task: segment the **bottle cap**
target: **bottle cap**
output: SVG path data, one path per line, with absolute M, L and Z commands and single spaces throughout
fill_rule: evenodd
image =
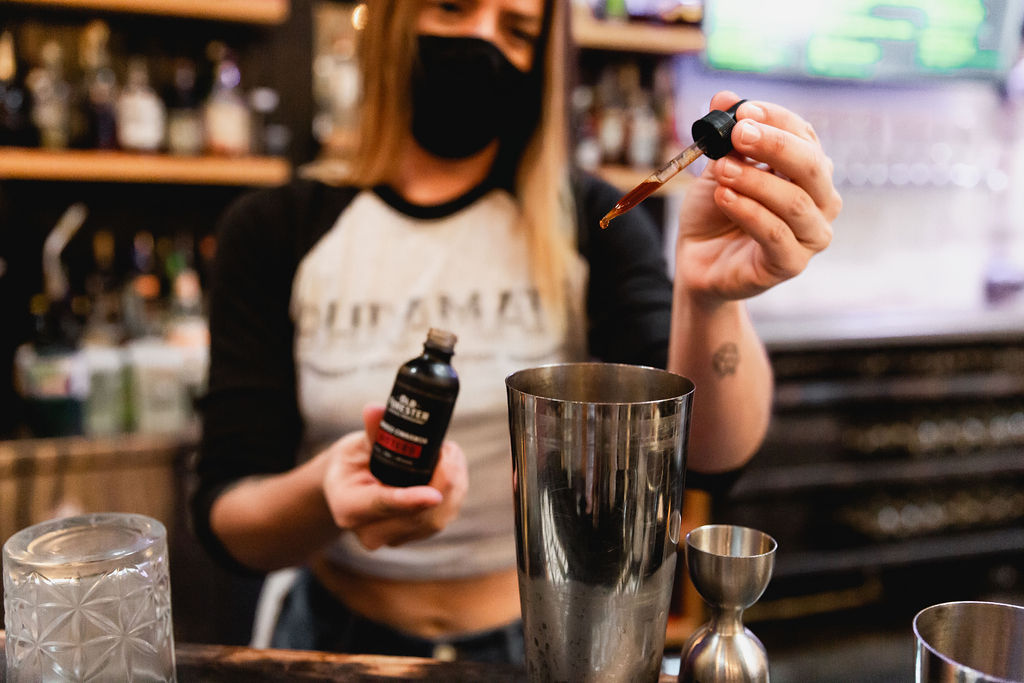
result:
M 428 332 L 426 343 L 446 353 L 452 353 L 457 339 L 454 333 L 436 328 L 430 328 Z
M 705 155 L 711 159 L 719 159 L 732 151 L 731 132 L 736 122 L 736 109 L 747 100 L 741 99 L 725 111 L 713 110 L 692 124 L 691 133 L 693 140 L 699 143 Z

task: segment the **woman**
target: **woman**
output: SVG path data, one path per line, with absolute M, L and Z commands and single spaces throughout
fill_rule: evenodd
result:
M 294 565 L 306 567 L 286 602 L 273 642 L 282 647 L 432 656 L 444 651 L 472 659 L 517 660 L 521 655 L 504 376 L 522 367 L 587 358 L 661 366 L 687 376 L 700 388 L 693 415 L 688 464 L 692 472 L 734 471 L 750 458 L 764 436 L 770 413 L 771 370 L 741 301 L 801 272 L 812 255 L 827 246 L 841 202 L 831 182 L 831 166 L 808 123 L 779 106 L 753 101 L 740 106 L 733 139 L 738 154 L 712 163 L 687 193 L 679 233 L 674 284 L 666 277 L 658 232 L 640 210 L 624 215 L 603 232 L 596 225 L 621 194 L 601 182 L 569 175 L 565 94 L 568 3 L 563 0 L 376 0 L 363 35 L 364 99 L 360 150 L 344 182 L 304 181 L 248 196 L 224 217 L 211 303 L 212 359 L 194 516 L 199 536 L 225 560 L 261 572 Z M 369 448 L 397 367 L 417 353 L 429 326 L 451 329 L 459 338 L 454 361 L 463 386 L 437 470 L 429 486 L 394 489 L 378 483 L 368 471 Z M 739 98 L 719 92 L 711 107 L 725 110 Z

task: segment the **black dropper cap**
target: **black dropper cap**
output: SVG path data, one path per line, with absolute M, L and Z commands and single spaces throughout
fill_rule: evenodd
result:
M 736 121 L 736 109 L 747 100 L 741 99 L 725 111 L 713 110 L 692 124 L 691 131 L 692 139 L 699 145 L 706 156 L 711 159 L 719 159 L 732 151 L 731 133 Z

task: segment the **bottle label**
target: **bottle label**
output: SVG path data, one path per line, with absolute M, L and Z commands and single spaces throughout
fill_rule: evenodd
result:
M 387 413 L 391 414 L 418 425 L 423 425 L 430 419 L 430 412 L 424 409 L 415 398 L 410 398 L 404 393 L 396 397 L 394 394 L 388 398 Z
M 382 420 L 374 448 L 375 455 L 396 466 L 412 469 L 431 468 L 446 431 L 454 403 L 454 397 L 433 395 L 406 385 L 399 379 L 388 401 L 385 414 Z
M 397 429 L 388 423 L 382 421 L 381 430 L 377 439 L 377 444 L 397 455 L 410 459 L 419 459 L 427 439 Z

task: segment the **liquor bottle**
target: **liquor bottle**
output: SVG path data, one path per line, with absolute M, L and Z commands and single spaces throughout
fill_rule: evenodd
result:
M 384 483 L 393 486 L 414 486 L 428 483 L 433 474 L 459 389 L 459 378 L 451 363 L 456 336 L 450 332 L 432 328 L 428 333 L 421 355 L 406 362 L 399 370 L 373 445 L 370 463 L 371 472 Z
M 160 336 L 162 319 L 161 300 L 161 282 L 157 271 L 153 237 L 151 233 L 141 230 L 134 237 L 132 247 L 132 272 L 128 277 L 122 292 L 122 312 L 127 338 L 132 339 L 156 336 Z
M 80 97 L 81 103 L 82 131 L 77 146 L 98 149 L 114 149 L 118 146 L 116 109 L 118 96 L 116 75 L 111 67 L 109 48 L 110 31 L 106 23 L 96 20 L 86 26 L 81 35 L 79 60 L 84 73 Z
M 30 120 L 30 101 L 29 93 L 18 80 L 18 63 L 13 34 L 9 31 L 4 31 L 0 36 L 0 146 L 34 146 L 38 141 Z
M 76 204 L 68 209 L 48 235 L 44 243 L 42 263 L 44 291 L 31 299 L 30 310 L 35 326 L 33 338 L 17 349 L 14 362 L 16 386 L 24 399 L 28 424 L 34 435 L 40 437 L 81 434 L 83 406 L 88 392 L 88 378 L 78 350 L 81 328 L 79 312 L 72 296 L 61 256 L 64 249 L 85 220 L 86 212 L 84 205 Z
M 194 405 L 205 392 L 209 360 L 209 329 L 204 313 L 199 274 L 187 264 L 174 276 L 172 301 L 165 333 L 165 343 L 178 350 L 183 364 L 182 377 L 190 404 Z
M 125 335 L 121 317 L 121 300 L 115 266 L 115 241 L 112 233 L 107 230 L 98 230 L 93 236 L 92 242 L 94 263 L 94 270 L 86 276 L 86 292 L 91 304 L 84 334 L 83 343 L 108 346 L 117 346 L 123 341 Z
M 39 293 L 31 298 L 30 307 L 34 330 L 31 339 L 17 348 L 14 359 L 15 386 L 23 399 L 27 424 L 34 437 L 49 437 L 73 435 L 82 433 L 83 409 L 88 393 L 88 376 L 77 347 L 78 326 L 67 299 L 53 300 L 48 294 Z
M 196 90 L 197 75 L 194 63 L 188 59 L 182 58 L 175 61 L 173 77 L 173 87 L 167 98 L 168 106 L 168 148 L 171 154 L 186 156 L 195 156 L 202 153 L 205 142 L 204 138 L 203 119 Z
M 629 132 L 627 154 L 627 160 L 629 165 L 637 169 L 649 169 L 660 162 L 659 155 L 661 150 L 660 123 L 650 100 L 649 94 L 638 89 L 632 94 L 628 113 L 629 119 Z
M 115 242 L 113 234 L 107 230 L 98 230 L 93 236 L 94 270 L 86 276 L 85 286 L 91 305 L 81 343 L 81 354 L 89 379 L 89 389 L 84 408 L 83 425 L 85 434 L 97 436 L 120 434 L 127 430 L 129 423 L 128 389 L 126 359 L 124 351 L 121 347 L 125 334 L 121 318 L 121 302 L 115 265 Z
M 251 116 L 244 97 L 240 93 L 241 75 L 238 65 L 230 54 L 225 50 L 218 60 L 210 93 L 205 103 L 204 114 L 207 149 L 211 154 L 229 156 L 242 156 L 250 153 L 252 145 Z
M 64 78 L 63 51 L 59 43 L 54 40 L 48 40 L 43 44 L 40 55 L 40 65 L 32 69 L 25 80 L 33 98 L 31 117 L 32 122 L 38 131 L 41 145 L 46 148 L 55 149 L 64 149 L 68 147 L 70 139 L 70 114 L 71 86 Z
M 123 149 L 135 151 L 152 152 L 158 151 L 162 147 L 165 133 L 166 115 L 164 104 L 150 85 L 148 66 L 143 58 L 135 57 L 130 60 L 126 85 L 117 102 L 117 130 L 118 142 Z

